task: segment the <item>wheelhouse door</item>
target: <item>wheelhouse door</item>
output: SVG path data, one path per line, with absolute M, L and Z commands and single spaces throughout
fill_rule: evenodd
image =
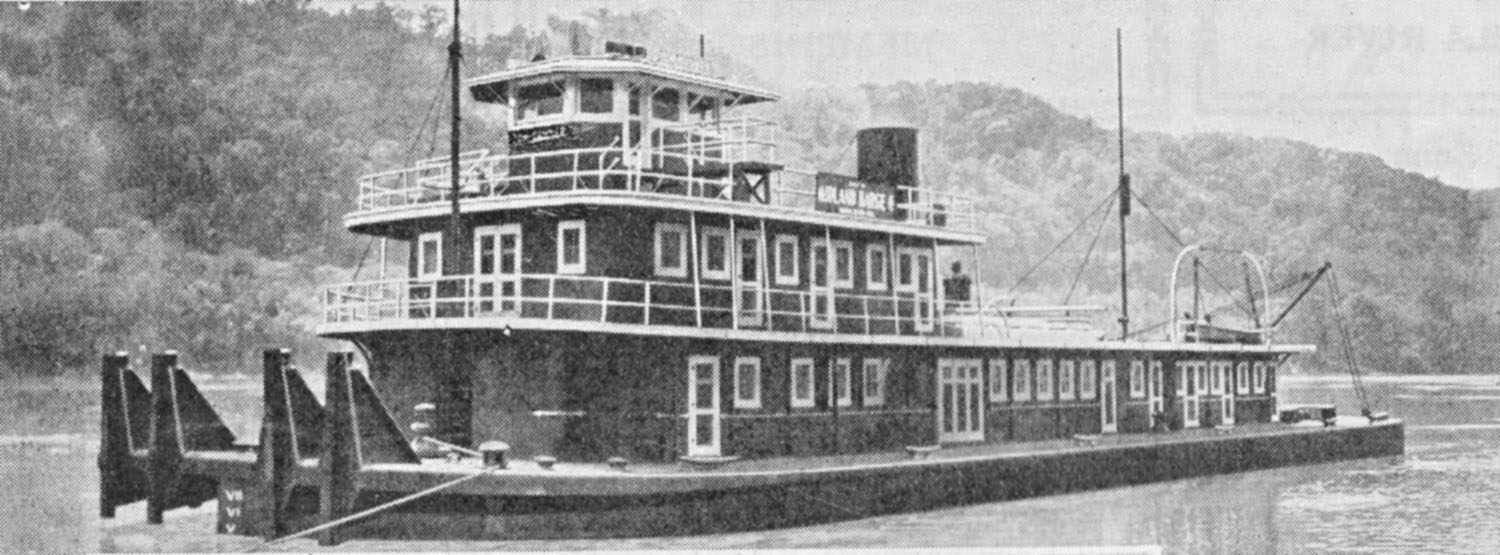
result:
M 1099 383 L 1100 401 L 1101 427 L 1102 433 L 1114 433 L 1118 431 L 1118 407 L 1116 395 L 1116 370 L 1114 361 L 1104 361 L 1101 368 L 1101 375 Z
M 688 361 L 688 388 L 687 401 L 688 431 L 688 456 L 721 456 L 720 372 L 719 358 L 710 356 L 691 356 Z
M 830 273 L 830 248 L 826 242 L 813 242 L 810 259 L 811 265 L 811 278 L 808 308 L 811 312 L 810 327 L 821 329 L 832 329 L 834 325 L 834 299 Z
M 937 398 L 940 442 L 984 441 L 984 394 L 981 359 L 939 359 Z
M 738 309 L 738 322 L 740 326 L 759 327 L 763 325 L 764 313 L 762 309 L 763 292 L 761 283 L 763 251 L 759 231 L 742 231 L 738 233 L 735 261 L 736 272 L 734 285 Z
M 521 244 L 521 229 L 519 224 L 481 227 L 475 230 L 475 292 L 476 314 L 514 312 L 519 310 Z

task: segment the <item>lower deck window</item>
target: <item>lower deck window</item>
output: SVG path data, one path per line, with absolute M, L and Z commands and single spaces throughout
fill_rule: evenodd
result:
M 1097 362 L 1093 360 L 1086 360 L 1081 363 L 1079 374 L 1079 393 L 1081 398 L 1087 400 L 1095 399 L 1097 395 L 1096 380 Z M 1106 364 L 1112 365 L 1114 361 L 1107 361 Z
M 586 241 L 584 221 L 580 220 L 560 221 L 558 227 L 558 274 L 580 274 L 585 273 L 585 247 Z
M 799 358 L 791 360 L 791 392 L 791 406 L 795 408 L 808 408 L 814 406 L 813 369 L 813 360 L 809 358 Z
M 864 386 L 863 395 L 863 405 L 869 407 L 884 406 L 887 377 L 890 361 L 884 358 L 868 358 L 863 361 Z
M 1031 360 L 1019 359 L 1014 361 L 1013 383 L 1014 399 L 1018 401 L 1029 401 L 1033 399 L 1032 381 L 1033 370 Z
M 736 359 L 734 373 L 735 392 L 734 403 L 735 408 L 761 408 L 760 381 L 761 362 L 759 357 L 740 357 Z
M 1009 384 L 1007 378 L 1008 371 L 1006 359 L 991 359 L 989 362 L 989 368 L 990 382 L 989 386 L 990 396 L 990 401 L 996 403 L 1008 401 L 1010 396 Z
M 1069 400 L 1075 398 L 1074 380 L 1076 373 L 1076 363 L 1072 360 L 1064 360 L 1059 363 L 1058 388 L 1059 397 L 1065 400 Z
M 838 358 L 833 361 L 830 367 L 830 381 L 836 400 L 837 406 L 842 407 L 852 406 L 851 362 L 850 358 Z
M 433 277 L 441 274 L 442 259 L 441 246 L 441 232 L 436 232 L 420 234 L 417 247 L 418 269 L 418 277 Z
M 1052 383 L 1053 383 L 1053 362 L 1049 359 L 1043 359 L 1036 362 L 1036 396 L 1038 400 L 1053 400 L 1054 398 Z

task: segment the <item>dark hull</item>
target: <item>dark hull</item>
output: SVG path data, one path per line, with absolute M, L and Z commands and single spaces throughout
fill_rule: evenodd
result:
M 933 459 L 839 467 L 790 469 L 780 472 L 737 473 L 727 468 L 708 472 L 622 473 L 600 477 L 517 475 L 482 479 L 454 493 L 437 495 L 348 526 L 339 532 L 341 539 L 530 539 L 623 537 L 704 534 L 799 526 L 874 516 L 1297 465 L 1403 454 L 1404 425 L 1396 421 L 1369 426 L 1328 428 L 1271 426 L 1250 433 L 1212 434 L 1124 445 L 1069 446 L 1037 445 L 1035 450 L 966 456 L 957 452 Z M 363 483 L 386 483 L 388 489 L 370 488 L 359 493 L 356 509 L 372 507 L 462 474 L 431 473 L 425 475 L 368 469 L 361 472 Z M 318 525 L 318 489 L 309 487 L 294 491 L 289 528 L 296 530 Z M 221 493 L 220 530 L 251 531 L 260 523 L 227 518 Z M 221 492 L 255 487 L 254 483 L 224 480 Z

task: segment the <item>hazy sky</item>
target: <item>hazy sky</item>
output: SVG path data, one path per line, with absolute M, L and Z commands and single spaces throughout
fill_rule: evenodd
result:
M 1500 188 L 1500 2 L 1469 1 L 1385 2 L 1289 1 L 1285 2 L 873 1 L 586 1 L 524 0 L 508 2 L 464 2 L 466 32 L 483 34 L 603 7 L 616 11 L 657 8 L 678 14 L 716 47 L 755 67 L 762 76 L 783 86 L 848 86 L 868 82 L 968 80 L 999 83 L 1029 91 L 1070 113 L 1090 117 L 1112 129 L 1115 119 L 1114 29 L 1124 29 L 1126 127 L 1178 133 L 1218 131 L 1260 136 L 1283 136 L 1334 148 L 1375 153 L 1391 164 L 1468 188 Z

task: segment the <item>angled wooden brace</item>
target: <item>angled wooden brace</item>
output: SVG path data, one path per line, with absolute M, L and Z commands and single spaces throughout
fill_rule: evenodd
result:
M 147 522 L 153 524 L 161 524 L 166 510 L 183 506 L 196 506 L 217 496 L 217 483 L 207 478 L 182 475 L 181 468 L 185 452 L 189 450 L 231 450 L 235 438 L 182 369 L 177 367 L 177 352 L 167 351 L 152 357 L 152 391 L 151 440 L 147 463 L 149 490 L 147 498 Z
M 134 456 L 136 451 L 146 449 L 150 432 L 150 394 L 136 374 L 128 368 L 129 360 L 126 352 L 103 355 L 101 379 L 101 420 L 100 449 L 97 461 L 100 474 L 100 518 L 114 518 L 116 507 L 145 499 L 148 492 L 148 477 L 144 467 Z
M 354 512 L 357 493 L 357 475 L 361 466 L 368 463 L 402 463 L 419 464 L 420 460 L 364 374 L 350 369 L 354 354 L 348 352 L 328 353 L 327 364 L 326 418 L 320 461 L 321 485 L 321 517 L 324 523 L 331 523 Z M 334 545 L 342 541 L 336 526 L 321 533 L 319 539 L 320 545 Z

